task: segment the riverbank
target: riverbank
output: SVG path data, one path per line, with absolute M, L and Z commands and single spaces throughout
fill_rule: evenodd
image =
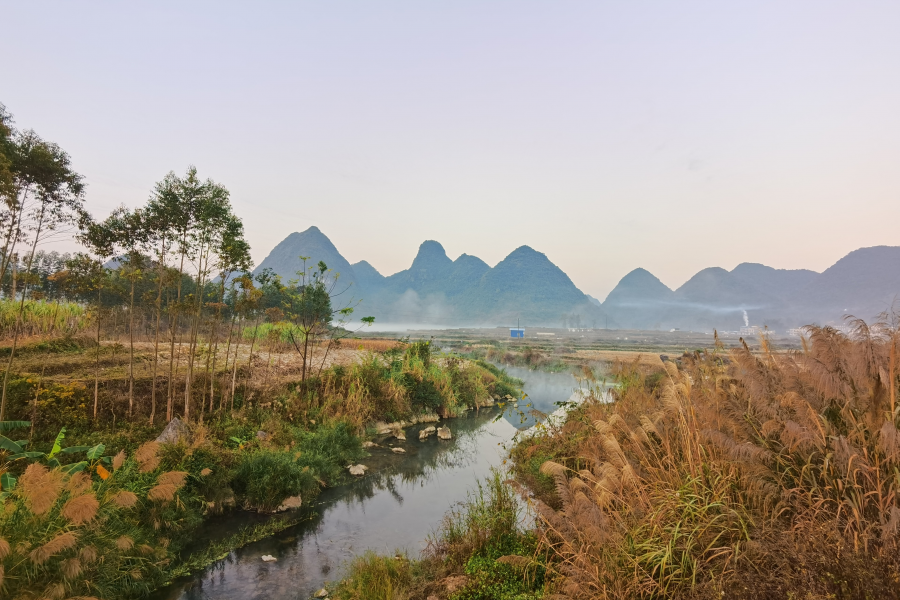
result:
M 492 367 L 450 357 L 433 356 L 430 346 L 419 344 L 381 354 L 362 353 L 355 362 L 333 365 L 314 380 L 299 384 L 289 382 L 263 398 L 248 377 L 234 396 L 234 410 L 207 413 L 206 419 L 179 426 L 173 421 L 164 440 L 155 442 L 161 428 L 121 418 L 94 425 L 89 419 L 88 391 L 65 378 L 80 375 L 57 367 L 61 364 L 79 364 L 91 352 L 69 343 L 54 361 L 53 378 L 15 377 L 13 418 L 3 432 L 9 441 L 33 435 L 23 457 L 6 447 L 2 462 L 5 511 L 0 519 L 0 537 L 10 548 L 0 558 L 5 569 L 4 592 L 65 589 L 67 594 L 111 598 L 142 597 L 169 580 L 220 556 L 235 544 L 266 536 L 292 520 L 273 521 L 217 541 L 217 545 L 199 549 L 191 543 L 204 521 L 224 511 L 240 509 L 265 512 L 312 502 L 322 490 L 351 480 L 347 467 L 367 457 L 362 441 L 375 432 L 366 426 L 376 420 L 412 420 L 423 414 L 459 415 L 515 390 L 516 383 Z M 63 438 L 48 435 L 61 421 L 68 425 Z M 36 413 L 40 418 L 33 431 L 24 418 Z M 95 529 L 99 522 L 105 523 L 102 536 Z M 38 407 L 26 400 L 33 395 Z M 71 507 L 86 505 L 80 513 Z
M 477 523 L 482 512 L 478 502 L 466 507 L 471 516 L 452 513 L 437 539 L 436 548 L 459 539 L 460 560 L 442 552 L 408 563 L 369 556 L 355 562 L 351 576 L 334 591 L 338 598 L 397 598 L 453 600 L 476 598 L 630 599 L 635 598 L 895 598 L 900 577 L 896 467 L 900 453 L 897 398 L 900 386 L 896 329 L 875 329 L 858 322 L 850 336 L 829 328 L 811 328 L 804 352 L 792 353 L 717 348 L 685 355 L 655 371 L 635 362 L 620 364 L 610 375 L 615 384 L 610 403 L 598 390 L 569 412 L 565 421 L 516 440 L 509 455 L 514 482 L 491 495 L 500 499 L 513 488 L 523 492 L 538 515 L 533 527 L 506 527 L 523 548 L 502 558 L 491 553 L 492 565 L 520 565 L 520 572 L 503 574 L 488 570 L 483 546 L 468 542 L 459 523 Z M 362 596 L 358 583 L 380 590 L 378 595 Z M 486 527 L 471 526 L 484 539 L 494 539 Z

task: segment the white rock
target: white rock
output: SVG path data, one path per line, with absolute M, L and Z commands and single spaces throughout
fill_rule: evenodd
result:
M 430 426 L 420 430 L 419 437 L 420 440 L 425 440 L 431 435 L 432 435 L 436 432 L 436 428 L 434 426 Z
M 293 509 L 300 508 L 302 503 L 302 500 L 300 495 L 290 497 L 286 498 L 282 503 L 276 510 L 276 512 L 281 512 Z
M 439 439 L 445 440 L 449 440 L 453 437 L 450 428 L 447 426 L 445 426 L 437 429 L 437 435 Z
M 402 448 L 398 447 L 395 447 L 391 450 L 395 453 L 402 454 L 407 452 Z
M 366 465 L 358 464 L 349 467 L 349 471 L 351 475 L 358 476 L 363 476 L 368 469 Z
M 270 555 L 264 555 L 261 557 L 264 562 L 274 562 L 278 560 L 274 557 L 275 556 Z
M 325 588 L 321 588 L 315 595 L 316 598 L 325 598 L 329 595 L 328 594 L 327 590 Z
M 362 443 L 362 447 L 365 449 L 376 447 L 378 446 L 377 444 L 371 441 L 366 441 Z

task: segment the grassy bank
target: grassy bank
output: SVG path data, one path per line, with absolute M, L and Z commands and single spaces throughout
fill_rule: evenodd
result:
M 900 597 L 900 476 L 900 407 L 898 401 L 900 335 L 896 329 L 859 323 L 849 336 L 829 328 L 809 328 L 804 350 L 791 352 L 715 348 L 684 355 L 658 369 L 639 360 L 618 364 L 610 376 L 618 384 L 609 403 L 598 385 L 596 393 L 570 412 L 565 423 L 520 440 L 511 451 L 515 482 L 505 486 L 499 476 L 467 506 L 449 516 L 421 561 L 368 555 L 353 562 L 350 576 L 336 589 L 338 598 L 395 598 L 455 600 L 473 598 L 631 599 L 636 598 L 797 598 L 871 599 Z M 506 498 L 519 486 L 528 492 L 538 517 L 532 529 L 523 530 L 504 520 Z M 362 589 L 379 590 L 367 597 Z
M 510 487 L 505 484 L 500 473 L 496 473 L 481 485 L 465 503 L 449 513 L 432 538 L 423 558 L 411 559 L 402 553 L 386 556 L 369 552 L 354 559 L 349 566 L 348 575 L 332 591 L 332 597 L 342 600 L 395 600 L 399 598 L 422 600 L 433 597 L 461 600 L 534 600 L 543 596 L 546 560 L 538 551 L 538 538 L 522 528 L 520 507 Z
M 534 491 L 540 518 L 540 547 L 547 553 L 554 586 L 569 598 L 762 598 L 897 598 L 900 567 L 898 556 L 898 429 L 897 331 L 858 324 L 851 337 L 828 328 L 811 328 L 805 350 L 793 353 L 751 352 L 746 347 L 726 352 L 719 348 L 667 363 L 662 377 L 632 365 L 621 365 L 615 375 L 620 385 L 611 404 L 589 401 L 572 413 L 565 426 L 522 442 L 513 452 L 517 475 Z
M 288 381 L 273 387 L 261 368 L 256 378 L 246 376 L 235 393 L 233 409 L 209 413 L 204 420 L 186 424 L 176 443 L 154 443 L 162 428 L 120 413 L 96 422 L 91 419 L 91 389 L 78 379 L 77 365 L 92 357 L 92 348 L 73 341 L 25 348 L 23 358 L 52 356 L 53 374 L 15 376 L 9 388 L 14 420 L 4 426 L 0 464 L 0 503 L 0 589 L 5 598 L 34 593 L 39 597 L 139 598 L 168 581 L 221 556 L 233 546 L 272 532 L 254 529 L 204 549 L 190 545 L 207 516 L 235 509 L 271 511 L 295 495 L 307 503 L 323 488 L 347 481 L 346 466 L 365 456 L 361 443 L 371 421 L 407 419 L 435 411 L 449 417 L 515 390 L 516 383 L 494 368 L 458 358 L 434 355 L 429 344 L 389 345 L 384 353 L 364 353 L 356 363 L 332 366 L 304 384 Z M 287 526 L 290 519 L 267 524 L 270 529 Z M 150 393 L 139 385 L 138 394 Z

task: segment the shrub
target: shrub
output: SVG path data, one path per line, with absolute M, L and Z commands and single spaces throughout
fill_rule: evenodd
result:
M 246 454 L 239 463 L 232 484 L 235 492 L 248 508 L 255 508 L 262 511 L 274 511 L 286 498 L 307 492 L 317 487 L 316 480 L 309 468 L 298 465 L 296 453 L 280 451 L 257 450 Z

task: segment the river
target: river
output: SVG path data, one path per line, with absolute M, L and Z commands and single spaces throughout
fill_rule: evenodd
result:
M 324 490 L 312 505 L 299 510 L 303 522 L 266 539 L 245 546 L 193 576 L 178 581 L 154 594 L 154 600 L 307 600 L 328 581 L 340 579 L 342 566 L 350 559 L 368 549 L 384 553 L 400 550 L 416 556 L 425 546 L 428 535 L 435 531 L 448 510 L 466 499 L 468 493 L 496 467 L 502 464 L 506 451 L 504 447 L 520 429 L 534 424 L 541 414 L 530 412 L 532 408 L 547 414 L 558 408 L 554 403 L 568 400 L 578 384 L 572 375 L 537 372 L 507 366 L 507 373 L 524 381 L 528 397 L 517 405 L 472 411 L 463 417 L 443 421 L 453 432 L 453 440 L 442 441 L 433 436 L 420 443 L 417 432 L 428 424 L 407 428 L 407 442 L 383 438 L 362 463 L 370 467 L 370 474 L 349 484 Z M 214 538 L 261 518 L 250 513 L 237 512 L 207 524 L 207 534 Z M 403 447 L 407 454 L 397 454 L 390 450 L 391 445 Z M 277 561 L 262 562 L 262 555 L 273 555 Z

